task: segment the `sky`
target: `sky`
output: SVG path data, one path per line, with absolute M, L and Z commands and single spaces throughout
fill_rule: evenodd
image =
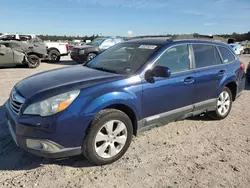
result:
M 243 33 L 250 31 L 250 0 L 158 0 L 0 0 L 0 32 L 9 33 L 28 33 L 58 35 L 77 35 L 82 36 L 96 34 L 108 36 L 126 36 L 128 31 L 132 31 L 134 35 L 143 35 L 174 34 L 189 33 L 212 34 L 230 33 L 234 32 Z

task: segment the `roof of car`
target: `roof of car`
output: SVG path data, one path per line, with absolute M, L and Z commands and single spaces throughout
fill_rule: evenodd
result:
M 227 43 L 222 42 L 213 40 L 199 39 L 184 39 L 172 40 L 160 38 L 145 38 L 141 39 L 134 39 L 126 41 L 125 43 L 133 43 L 144 44 L 161 45 L 169 44 L 174 43 L 202 43 L 209 44 L 224 45 L 222 44 L 227 45 Z

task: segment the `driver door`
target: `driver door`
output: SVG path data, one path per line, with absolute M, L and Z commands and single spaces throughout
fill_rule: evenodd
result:
M 14 60 L 13 51 L 11 48 L 7 47 L 6 46 L 2 44 L 0 47 L 0 64 L 4 65 L 5 64 L 13 64 Z
M 171 47 L 161 54 L 159 59 L 155 63 L 153 66 L 164 66 L 169 68 L 171 72 L 171 76 L 168 78 L 154 78 L 154 81 L 150 83 L 143 79 L 143 115 L 146 120 L 146 126 L 158 126 L 154 124 L 162 125 L 172 121 L 186 114 L 191 112 L 193 110 L 194 92 L 195 87 L 194 72 L 192 69 L 191 62 L 190 48 L 188 44 L 183 44 Z

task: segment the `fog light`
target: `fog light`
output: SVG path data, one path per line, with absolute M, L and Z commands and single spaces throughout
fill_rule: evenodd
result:
M 26 142 L 26 146 L 31 149 L 36 150 L 50 152 L 55 152 L 60 150 L 64 148 L 63 147 L 58 145 L 59 144 L 54 143 L 50 141 L 45 140 L 41 140 L 27 139 Z

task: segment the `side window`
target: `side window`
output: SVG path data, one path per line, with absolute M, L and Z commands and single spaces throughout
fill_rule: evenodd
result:
M 115 43 L 119 43 L 123 41 L 123 40 L 119 38 L 115 38 L 117 39 L 114 39 Z
M 222 56 L 223 62 L 224 63 L 228 63 L 232 62 L 236 59 L 234 55 L 230 52 L 230 50 L 225 47 L 219 46 L 218 47 L 218 48 Z
M 190 70 L 190 66 L 189 51 L 188 45 L 179 45 L 170 48 L 165 52 L 160 57 L 157 61 L 155 65 L 168 67 L 171 71 L 173 73 L 189 70 Z
M 10 48 L 10 44 L 8 43 L 3 43 L 5 44 L 1 44 L 4 45 L 6 47 Z
M 213 45 L 197 44 L 192 44 L 194 53 L 195 63 L 196 68 L 200 68 L 212 66 L 216 65 L 221 64 L 220 58 L 218 53 L 216 49 L 215 49 Z
M 31 40 L 31 36 L 27 35 L 19 35 L 21 41 L 24 41 Z
M 222 61 L 219 53 L 216 47 L 214 47 L 215 58 L 216 60 L 216 64 L 222 64 Z
M 103 43 L 102 45 L 105 46 L 111 46 L 115 44 L 116 43 L 112 40 L 114 39 L 106 39 Z
M 11 48 L 15 48 L 16 49 L 21 48 L 20 45 L 19 45 L 15 43 L 12 43 L 10 44 Z

